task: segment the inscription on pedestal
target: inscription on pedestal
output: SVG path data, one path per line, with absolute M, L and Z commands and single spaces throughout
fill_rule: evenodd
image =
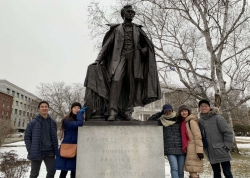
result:
M 84 126 L 79 128 L 77 162 L 77 169 L 76 173 L 77 177 L 92 178 L 148 178 L 156 177 L 157 178 L 164 178 L 165 167 L 164 166 L 163 140 L 162 135 L 162 127 L 154 126 Z

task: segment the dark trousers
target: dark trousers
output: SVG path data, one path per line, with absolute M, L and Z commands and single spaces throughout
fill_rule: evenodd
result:
M 227 178 L 233 178 L 233 176 L 231 172 L 231 166 L 230 161 L 226 161 L 226 162 L 217 163 L 215 164 L 211 164 L 213 170 L 214 176 L 214 178 L 221 178 L 221 170 L 220 165 L 221 165 L 224 175 Z
M 39 173 L 42 161 L 44 161 L 46 167 L 47 173 L 46 178 L 54 178 L 54 177 L 56 170 L 54 168 L 55 156 L 53 155 L 42 155 L 41 160 L 32 160 L 31 163 L 31 167 L 30 178 L 37 178 L 39 175 Z
M 133 75 L 133 57 L 134 51 L 131 51 L 127 53 L 122 55 L 121 58 L 120 62 L 117 67 L 116 71 L 112 78 L 111 88 L 110 95 L 109 108 L 111 112 L 111 116 L 112 115 L 112 111 L 115 113 L 117 113 L 119 109 L 118 110 L 118 105 L 121 110 L 126 113 L 131 114 L 133 111 L 133 105 L 135 94 L 135 83 Z M 119 100 L 123 100 L 120 103 Z M 124 91 L 121 90 L 126 90 Z
M 64 171 L 62 170 L 60 174 L 59 178 L 66 178 L 68 171 Z M 70 178 L 75 178 L 75 171 L 71 171 L 71 175 Z

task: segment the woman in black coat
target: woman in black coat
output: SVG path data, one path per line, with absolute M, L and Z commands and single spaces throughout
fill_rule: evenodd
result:
M 171 171 L 171 177 L 174 178 L 184 178 L 184 170 L 185 154 L 182 149 L 182 142 L 180 130 L 180 124 L 177 119 L 176 114 L 173 110 L 172 106 L 169 104 L 165 104 L 163 107 L 162 112 L 157 113 L 153 115 L 148 119 L 150 120 L 154 120 L 158 121 L 160 126 L 163 126 L 164 155 L 167 157 L 170 165 Z

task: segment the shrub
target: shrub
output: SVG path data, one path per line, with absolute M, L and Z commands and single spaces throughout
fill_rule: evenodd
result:
M 246 125 L 239 124 L 235 124 L 234 127 L 234 131 L 236 135 L 241 136 L 245 136 L 247 133 L 248 132 L 247 127 Z
M 27 159 L 18 158 L 18 155 L 14 152 L 16 151 L 10 150 L 12 151 L 1 153 L 0 156 L 0 170 L 4 175 L 5 178 L 20 178 L 24 177 L 25 173 L 28 172 L 30 164 L 30 161 L 25 160 Z

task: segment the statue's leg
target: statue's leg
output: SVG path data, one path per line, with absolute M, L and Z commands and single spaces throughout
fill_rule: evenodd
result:
M 121 60 L 112 79 L 110 94 L 109 103 L 109 109 L 110 115 L 108 119 L 109 120 L 116 120 L 116 119 L 118 112 L 118 102 L 121 94 L 121 90 L 124 74 L 125 76 L 125 70 L 126 66 L 125 59 L 122 55 L 121 58 Z
M 110 93 L 111 93 L 110 96 L 109 105 L 110 115 L 108 119 L 109 120 L 115 120 L 118 112 L 118 103 L 120 95 L 121 88 L 122 84 L 122 82 L 118 81 L 112 81 Z
M 127 83 L 128 89 L 127 88 L 128 96 L 128 101 L 125 112 L 125 119 L 128 120 L 133 120 L 132 116 L 134 103 L 135 95 L 135 82 L 134 73 L 133 68 L 134 70 L 133 63 L 134 51 L 132 51 L 126 54 L 127 69 L 126 67 L 126 70 L 125 79 Z

